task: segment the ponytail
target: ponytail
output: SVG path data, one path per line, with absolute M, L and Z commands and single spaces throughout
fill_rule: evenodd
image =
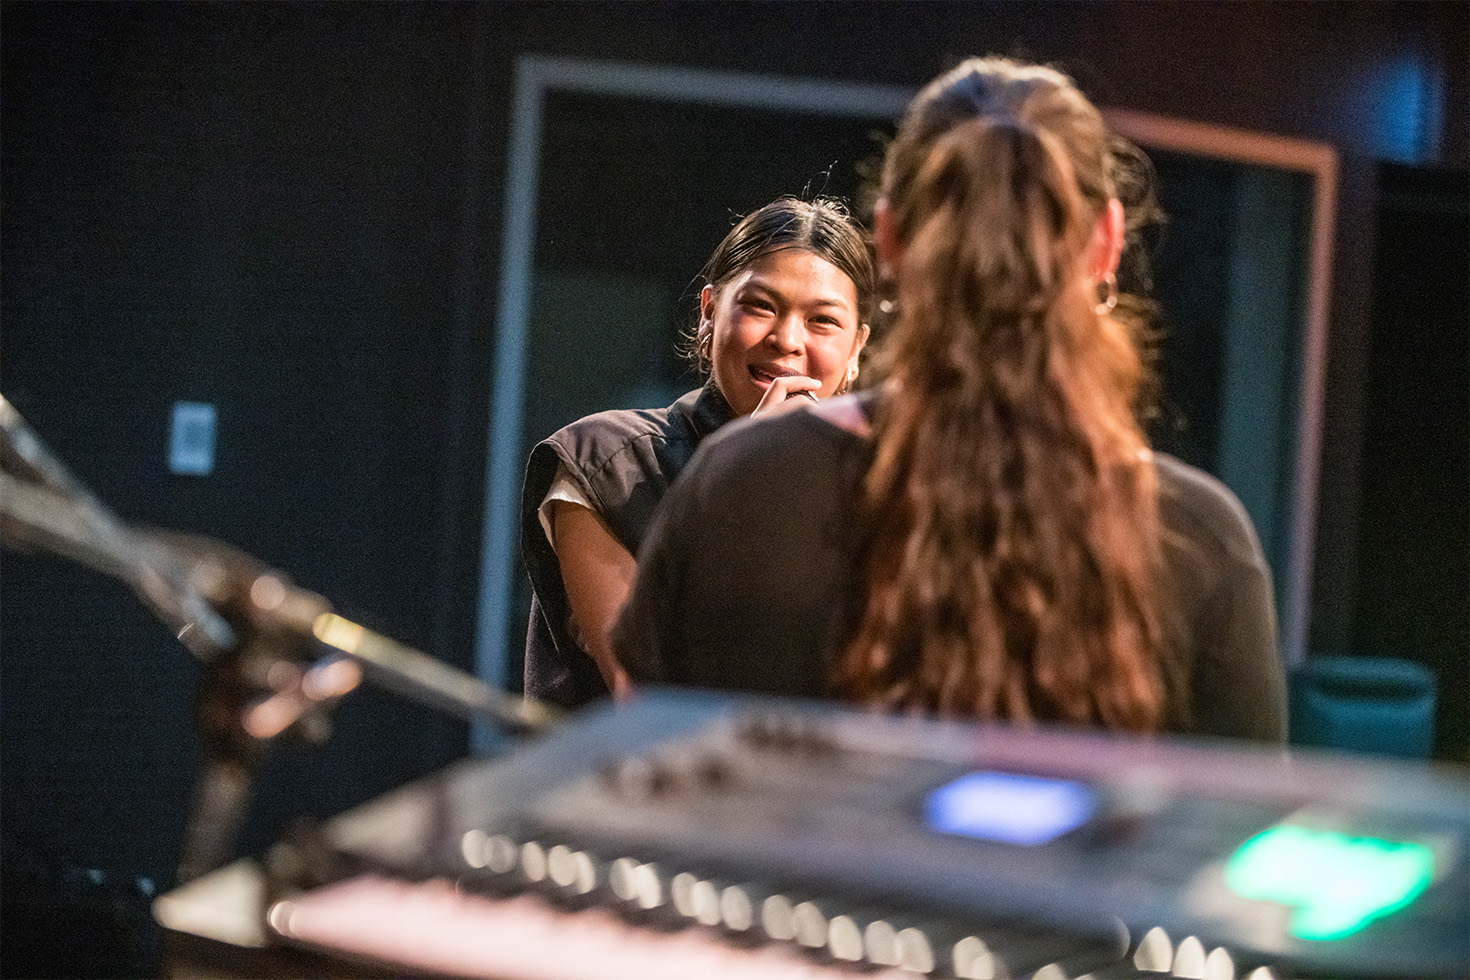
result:
M 1156 481 L 1133 410 L 1144 370 L 1128 328 L 1098 310 L 1079 273 L 1102 203 L 1085 196 L 1070 150 L 1054 128 L 1031 124 L 1023 111 L 972 115 L 935 133 L 900 134 L 885 174 L 891 217 L 904 256 L 896 283 L 899 315 L 878 359 L 889 381 L 874 421 L 875 455 L 862 487 L 858 526 L 862 581 L 851 616 L 852 632 L 833 669 L 834 692 L 851 700 L 962 717 L 1058 721 L 1150 732 L 1161 726 L 1165 700 L 1160 629 L 1153 603 L 1159 548 Z

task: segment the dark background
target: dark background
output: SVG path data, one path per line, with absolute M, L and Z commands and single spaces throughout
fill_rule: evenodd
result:
M 472 661 L 506 153 L 515 56 L 529 52 L 917 86 L 969 53 L 1011 53 L 1063 64 L 1101 104 L 1330 143 L 1339 151 L 1340 177 L 1310 629 L 1310 650 L 1401 655 L 1429 664 L 1439 679 L 1438 757 L 1467 762 L 1467 333 L 1467 9 L 1463 3 L 857 3 L 109 4 L 4 2 L 0 16 L 0 390 L 87 486 L 129 522 L 180 529 L 230 542 L 328 597 L 343 614 L 468 670 Z M 6 551 L 0 558 L 0 820 L 6 912 L 0 966 L 10 976 L 149 973 L 146 894 L 170 888 L 198 761 L 190 705 L 200 669 L 122 586 L 55 558 Z M 323 749 L 283 748 L 268 765 L 240 849 L 262 849 L 295 817 L 334 813 L 438 767 L 466 751 L 466 729 L 400 698 L 364 689 L 340 707 L 333 740 Z M 169 475 L 165 450 L 172 403 L 210 401 L 220 410 L 216 470 L 205 478 Z M 672 213 L 645 261 L 692 277 L 714 239 Z M 728 212 L 755 206 L 715 159 L 693 155 L 676 179 Z M 573 210 L 583 193 L 613 193 L 637 209 L 639 188 L 542 188 L 542 200 Z M 538 244 L 538 261 L 575 270 L 586 240 Z M 84 938 L 56 945 L 44 930 L 70 925 Z

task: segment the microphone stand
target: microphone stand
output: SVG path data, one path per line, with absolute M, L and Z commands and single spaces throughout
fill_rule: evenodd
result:
M 229 858 L 263 759 L 273 740 L 287 734 L 320 744 L 329 736 L 329 709 L 366 679 L 406 697 L 464 720 L 486 720 L 517 733 L 534 734 L 553 726 L 560 713 L 549 705 L 510 695 L 436 659 L 336 615 L 325 598 L 292 585 L 287 577 L 228 545 L 202 538 L 138 530 L 123 523 L 71 476 L 4 397 L 0 395 L 0 542 L 11 548 L 48 550 L 127 583 L 145 604 L 207 668 L 196 698 L 196 722 L 205 757 L 177 874 L 180 885 L 223 865 Z

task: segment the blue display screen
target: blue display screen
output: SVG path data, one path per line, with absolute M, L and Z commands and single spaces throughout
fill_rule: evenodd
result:
M 1081 826 L 1090 819 L 1096 807 L 1096 793 L 1088 787 L 1075 782 L 998 772 L 982 771 L 969 774 L 940 787 L 929 794 L 924 803 L 924 819 L 927 827 L 935 832 L 1028 846 L 1045 844 Z

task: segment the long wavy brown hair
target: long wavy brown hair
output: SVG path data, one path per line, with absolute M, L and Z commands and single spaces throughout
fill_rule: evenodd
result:
M 1160 551 L 1156 476 L 1135 411 L 1148 374 L 1131 324 L 1101 309 L 1085 268 L 1092 230 L 1116 192 L 1112 146 L 1100 115 L 1064 74 L 1003 59 L 974 59 L 939 78 L 914 99 L 885 157 L 882 192 L 901 253 L 895 284 L 898 314 L 876 364 L 886 379 L 874 418 L 875 457 L 863 481 L 858 524 L 861 580 L 849 640 L 835 662 L 832 685 L 844 699 L 958 717 L 1075 723 L 1138 731 L 1157 731 L 1167 714 L 1161 630 L 1155 599 Z

